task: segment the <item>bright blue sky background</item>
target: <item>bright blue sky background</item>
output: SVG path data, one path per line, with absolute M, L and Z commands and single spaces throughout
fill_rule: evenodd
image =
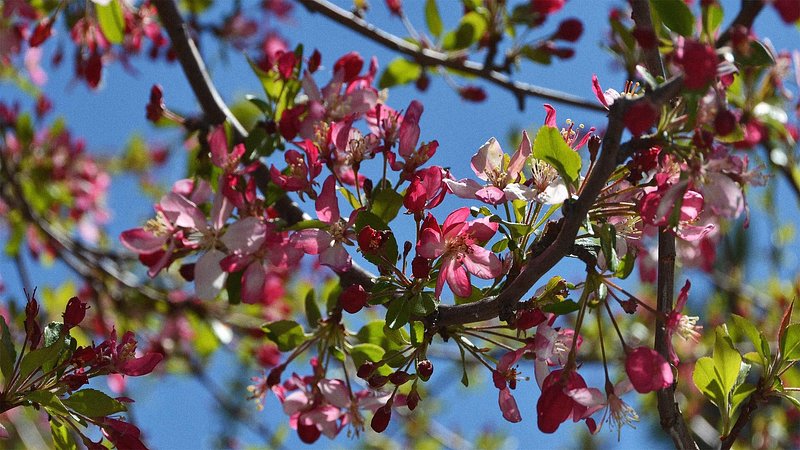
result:
M 177 64 L 155 63 L 139 57 L 133 63 L 139 74 L 131 75 L 115 64 L 105 72 L 103 89 L 96 93 L 73 81 L 70 64 L 51 72 L 46 91 L 55 103 L 56 114 L 65 116 L 75 135 L 85 137 L 89 148 L 104 155 L 116 152 L 133 133 L 140 133 L 149 141 L 172 144 L 173 157 L 169 165 L 158 173 L 165 182 L 183 177 L 184 158 L 179 138 L 153 129 L 145 120 L 144 109 L 152 83 L 162 84 L 168 105 L 178 111 L 197 112 L 196 102 Z M 489 99 L 481 104 L 465 103 L 440 79 L 434 77 L 427 93 L 420 93 L 413 87 L 392 88 L 389 104 L 401 110 L 413 99 L 420 99 L 426 107 L 421 122 L 423 140 L 437 139 L 441 145 L 433 163 L 452 167 L 456 177 L 471 176 L 468 159 L 491 135 L 505 143 L 510 128 L 539 127 L 545 116 L 539 100 L 528 98 L 526 111 L 518 111 L 514 97 L 481 81 L 475 81 L 489 92 Z M 458 381 L 460 375 L 440 364 L 432 382 L 444 404 L 436 420 L 469 439 L 488 425 L 506 431 L 512 438 L 509 447 L 565 448 L 578 446 L 577 437 L 584 433 L 584 425 L 564 424 L 557 435 L 541 435 L 536 428 L 535 403 L 539 393 L 534 381 L 522 383 L 515 393 L 525 420 L 516 426 L 502 420 L 497 404 L 497 392 L 483 373 L 483 385 L 464 390 Z M 154 449 L 207 448 L 225 425 L 217 421 L 216 404 L 192 378 L 166 376 L 132 381 L 132 397 L 136 399 L 136 418 Z M 573 0 L 543 28 L 552 31 L 561 19 L 574 16 L 582 19 L 586 30 L 578 45 L 576 58 L 550 67 L 528 66 L 516 79 L 593 99 L 590 82 L 592 74 L 597 73 L 604 87 L 622 88 L 625 75 L 612 67 L 610 57 L 599 45 L 605 32 L 608 6 L 620 6 L 623 2 Z M 382 67 L 397 56 L 320 16 L 307 14 L 303 7 L 296 7 L 292 24 L 275 23 L 292 45 L 302 41 L 307 49 L 318 48 L 323 56 L 324 73 L 316 78 L 325 83 L 335 58 L 354 49 L 366 58 L 376 54 Z M 260 86 L 241 55 L 231 51 L 223 62 L 213 47 L 205 46 L 205 53 L 214 81 L 229 103 L 249 93 L 261 94 Z M 138 226 L 153 213 L 151 202 L 139 194 L 134 179 L 116 178 L 108 202 L 113 214 L 109 229 L 112 236 L 128 228 Z M 658 436 L 651 435 L 646 420 L 637 430 L 623 429 L 622 443 L 616 444 L 616 433 L 602 432 L 599 439 L 617 448 L 668 448 Z M 797 44 L 798 31 L 783 24 L 769 7 L 758 21 L 756 29 L 769 32 L 777 49 Z M 230 356 L 216 356 L 209 371 L 220 386 L 233 380 L 246 385 L 252 373 L 242 373 Z M 603 128 L 604 116 L 556 104 L 560 124 L 568 117 L 579 123 Z M 287 422 L 275 398 L 268 398 L 264 412 L 255 412 L 255 404 L 249 404 L 256 416 L 274 428 Z M 380 0 L 375 0 L 369 18 L 388 30 L 405 35 L 400 22 L 389 18 Z M 19 297 L 20 287 L 15 270 L 8 260 L 0 260 L 0 272 L 7 287 L 5 297 Z M 38 286 L 55 286 L 70 274 L 59 266 L 34 273 L 33 279 Z M 439 0 L 447 25 L 452 25 L 460 8 L 455 0 Z M 406 0 L 406 9 L 414 23 L 422 27 L 422 1 Z M 334 443 L 322 437 L 317 448 L 353 446 L 343 433 Z M 0 98 L 6 101 L 20 96 L 4 84 L 0 86 Z M 587 373 L 589 385 L 602 386 L 602 375 L 596 370 Z M 750 231 L 759 234 L 772 232 L 756 217 Z M 260 445 L 264 440 L 243 431 L 242 441 Z M 439 211 L 444 214 L 448 208 L 465 204 L 451 199 Z M 290 448 L 301 446 L 292 431 L 286 446 Z M 731 18 L 738 2 L 724 2 Z M 766 268 L 754 266 L 753 276 L 767 273 Z M 796 217 L 796 202 L 786 204 Z M 532 375 L 532 367 L 522 367 L 527 375 Z

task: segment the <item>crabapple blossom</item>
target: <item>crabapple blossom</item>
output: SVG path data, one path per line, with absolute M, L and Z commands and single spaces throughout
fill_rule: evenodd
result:
M 423 223 L 419 241 L 417 245 L 417 255 L 430 259 L 441 258 L 441 268 L 438 276 L 435 293 L 439 298 L 445 281 L 455 294 L 462 297 L 468 297 L 472 291 L 469 274 L 485 279 L 494 279 L 503 273 L 503 265 L 499 258 L 481 245 L 489 240 L 497 232 L 498 224 L 483 218 L 468 222 L 466 220 L 470 213 L 469 208 L 460 208 L 449 215 L 441 227 L 433 216 L 429 214 Z

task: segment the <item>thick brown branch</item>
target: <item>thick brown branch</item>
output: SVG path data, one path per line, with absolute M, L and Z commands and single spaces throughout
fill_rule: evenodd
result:
M 451 57 L 447 54 L 420 46 L 380 29 L 368 22 L 326 0 L 296 0 L 310 11 L 319 13 L 369 39 L 385 47 L 410 57 L 414 61 L 423 66 L 437 66 L 449 68 L 479 77 L 508 91 L 516 97 L 522 110 L 524 106 L 524 98 L 529 97 L 535 97 L 596 111 L 604 111 L 604 107 L 597 102 L 588 100 L 563 92 L 512 80 L 507 76 L 489 68 L 478 62 Z
M 518 301 L 533 287 L 538 280 L 568 254 L 586 215 L 613 171 L 617 166 L 617 155 L 624 126 L 622 119 L 624 112 L 632 103 L 648 101 L 656 105 L 661 105 L 673 98 L 682 86 L 683 77 L 676 77 L 644 97 L 633 101 L 619 100 L 613 105 L 609 114 L 609 124 L 603 140 L 602 151 L 579 197 L 563 207 L 564 220 L 560 230 L 553 243 L 538 255 L 530 259 L 517 278 L 498 296 L 484 299 L 477 302 L 452 306 L 446 305 L 440 306 L 436 325 L 440 327 L 463 324 L 496 318 L 504 310 L 514 310 Z

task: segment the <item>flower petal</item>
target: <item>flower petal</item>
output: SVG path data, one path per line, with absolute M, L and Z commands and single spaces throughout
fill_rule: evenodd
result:
M 480 179 L 484 180 L 488 179 L 487 173 L 497 171 L 502 169 L 503 153 L 502 149 L 496 139 L 492 136 L 484 145 L 480 147 L 476 154 L 471 158 L 471 168 Z
M 195 267 L 195 289 L 197 297 L 201 300 L 214 300 L 224 286 L 228 274 L 222 270 L 220 263 L 226 255 L 222 252 L 213 248 L 201 256 L 198 260 Z
M 475 245 L 470 246 L 471 253 L 465 256 L 463 260 L 464 265 L 467 271 L 480 278 L 485 279 L 493 279 L 499 276 L 502 272 L 502 263 L 496 255 L 485 248 Z

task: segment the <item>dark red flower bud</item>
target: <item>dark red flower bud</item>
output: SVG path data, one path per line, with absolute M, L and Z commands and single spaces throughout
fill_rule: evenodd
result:
M 419 392 L 415 389 L 408 394 L 408 395 L 406 399 L 406 405 L 410 411 L 413 411 L 417 407 L 420 400 Z
M 421 361 L 417 365 L 417 373 L 423 381 L 427 381 L 432 375 L 434 370 L 434 367 L 431 361 L 426 359 Z
M 736 128 L 737 123 L 737 119 L 736 115 L 732 112 L 726 109 L 719 111 L 715 118 L 714 123 L 715 131 L 718 136 L 725 136 L 733 132 Z
M 800 3 L 796 0 L 774 0 L 772 4 L 778 12 L 784 22 L 788 24 L 794 23 L 800 20 Z
M 188 282 L 194 281 L 195 277 L 195 263 L 182 264 L 179 270 L 180 275 Z
M 589 153 L 591 162 L 595 160 L 601 146 L 602 140 L 599 136 L 593 135 L 589 140 L 587 146 Z
M 389 375 L 389 381 L 393 384 L 399 386 L 406 383 L 411 377 L 407 372 L 403 371 L 397 371 Z
M 150 121 L 156 123 L 162 116 L 165 109 L 165 105 L 163 99 L 163 93 L 160 85 L 156 84 L 151 87 L 150 98 L 148 103 L 146 106 L 146 118 Z
M 73 391 L 77 390 L 81 387 L 89 382 L 87 374 L 81 373 L 73 373 L 75 374 L 70 374 L 63 377 L 60 382 L 64 384 L 68 387 L 69 391 Z
M 650 103 L 646 101 L 633 104 L 624 114 L 623 121 L 628 129 L 634 136 L 638 136 L 650 130 L 657 120 L 659 116 L 659 111 Z
M 42 334 L 41 328 L 38 322 L 38 316 L 39 308 L 38 303 L 35 298 L 32 298 L 27 302 L 25 311 L 26 313 L 26 317 L 24 323 L 26 334 L 31 345 L 31 349 L 35 349 L 38 345 Z
M 632 298 L 629 299 L 624 301 L 619 301 L 619 303 L 623 310 L 628 314 L 633 314 L 637 311 L 638 303 Z
M 571 18 L 561 22 L 558 29 L 551 39 L 573 42 L 577 41 L 583 33 L 583 25 L 581 21 L 575 18 Z
M 366 380 L 370 378 L 374 372 L 376 368 L 375 364 L 371 362 L 365 362 L 357 369 L 357 376 L 362 379 Z
M 292 52 L 287 51 L 281 54 L 278 59 L 278 71 L 283 79 L 286 80 L 292 78 L 292 75 L 297 62 L 296 55 Z
M 430 84 L 430 78 L 427 74 L 426 72 L 423 72 L 416 81 L 415 85 L 418 90 L 422 92 L 425 92 L 428 88 Z
M 321 432 L 313 422 L 306 423 L 300 420 L 297 425 L 297 429 L 298 435 L 301 441 L 307 444 L 311 444 L 317 441 L 321 435 Z
M 377 253 L 387 240 L 389 236 L 389 232 L 384 230 L 376 230 L 368 225 L 359 232 L 357 240 L 359 247 L 364 254 L 372 254 Z
M 39 23 L 31 34 L 29 41 L 29 45 L 32 47 L 37 47 L 40 45 L 50 37 L 52 33 L 52 29 L 53 21 L 49 18 L 45 16 Z
M 89 365 L 97 358 L 97 354 L 94 348 L 90 347 L 79 347 L 74 352 L 71 359 L 72 363 L 79 367 L 83 367 Z
M 68 302 L 63 317 L 65 326 L 69 329 L 79 325 L 81 321 L 85 318 L 85 313 L 88 308 L 87 304 L 76 297 L 72 297 Z
M 420 213 L 424 210 L 427 199 L 427 193 L 422 183 L 419 178 L 415 177 L 407 190 L 403 200 L 403 205 L 410 211 L 416 213 Z
M 285 365 L 280 365 L 273 368 L 268 375 L 267 380 L 267 385 L 270 387 L 278 385 L 280 383 L 282 374 L 285 369 Z
M 463 87 L 459 88 L 459 94 L 461 98 L 467 101 L 476 102 L 480 102 L 484 101 L 487 97 L 486 92 L 481 87 L 468 85 Z
M 369 385 L 374 388 L 379 388 L 384 386 L 389 380 L 388 376 L 384 376 L 377 374 L 375 374 L 372 376 L 367 380 Z
M 411 265 L 412 267 L 412 273 L 414 277 L 418 279 L 422 279 L 427 278 L 430 272 L 430 261 L 426 258 L 420 256 L 416 256 L 412 261 Z
M 371 421 L 371 427 L 375 432 L 380 433 L 384 431 L 387 428 L 391 418 L 391 406 L 392 405 L 388 404 L 377 409 Z
M 308 69 L 311 74 L 317 71 L 321 63 L 321 55 L 319 51 L 315 49 L 308 61 Z
M 264 344 L 259 347 L 256 351 L 256 359 L 259 365 L 263 367 L 273 367 L 277 365 L 280 361 L 280 352 L 276 346 L 272 344 Z
M 402 15 L 402 0 L 386 0 L 386 4 L 388 8 L 392 14 L 398 16 L 398 17 Z
M 361 310 L 367 303 L 368 297 L 368 293 L 364 290 L 363 286 L 356 284 L 358 285 L 352 285 L 348 287 L 340 294 L 339 303 L 343 309 L 349 313 L 354 314 Z
M 99 52 L 95 50 L 91 54 L 88 60 L 87 60 L 84 74 L 86 81 L 90 88 L 95 89 L 99 86 L 102 74 L 102 58 Z
M 343 80 L 346 84 L 351 82 L 356 78 L 357 78 L 363 66 L 364 62 L 360 55 L 356 52 L 351 52 L 338 59 L 334 66 L 334 71 L 335 75 L 338 71 L 343 71 Z
M 564 5 L 566 0 L 531 0 L 531 6 L 532 10 L 540 14 L 544 15 L 548 15 L 556 12 L 562 9 Z
M 42 94 L 37 99 L 35 111 L 37 118 L 41 118 L 45 116 L 49 112 L 51 111 L 53 106 L 51 102 L 48 97 Z
M 546 317 L 540 309 L 536 308 L 535 309 L 518 311 L 515 326 L 519 330 L 526 330 L 536 326 L 542 323 L 546 320 Z
M 684 86 L 689 89 L 695 90 L 704 89 L 717 78 L 717 57 L 715 48 L 709 45 L 700 42 L 687 40 L 684 44 L 680 57 L 676 58 L 676 62 L 682 66 L 684 70 L 685 76 Z

